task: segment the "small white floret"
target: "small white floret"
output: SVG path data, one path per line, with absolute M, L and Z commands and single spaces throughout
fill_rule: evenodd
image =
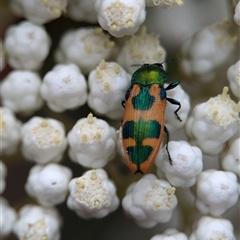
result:
M 130 85 L 130 80 L 131 76 L 127 73 L 125 71 L 120 65 L 114 62 L 106 62 L 103 60 L 99 63 L 98 67 L 89 74 L 88 82 L 90 91 L 88 98 L 88 104 L 96 113 L 104 115 L 112 119 L 120 119 L 123 114 L 123 108 L 121 102 L 124 98 L 126 92 Z
M 187 235 L 183 233 L 178 231 L 177 229 L 172 228 L 168 228 L 164 230 L 162 234 L 158 234 L 152 237 L 150 240 L 188 240 L 188 239 Z
M 110 0 L 112 1 L 106 0 L 95 0 L 95 8 L 98 14 L 98 21 L 102 28 L 106 30 L 115 37 L 122 37 L 125 35 L 131 35 L 135 33 L 138 29 L 140 25 L 144 22 L 146 16 L 145 5 L 145 0 Z
M 48 118 L 34 117 L 24 124 L 23 124 L 21 132 L 22 138 L 22 150 L 23 154 L 27 160 L 30 160 L 42 164 L 47 163 L 51 161 L 56 161 L 54 162 L 60 161 L 65 150 L 67 146 L 67 140 L 65 134 L 65 129 L 63 125 L 60 121 L 54 119 Z
M 220 216 L 230 208 L 237 202 L 238 198 L 238 184 L 236 175 L 231 172 L 227 172 L 210 169 L 200 173 L 197 177 L 196 186 L 196 195 L 195 204 L 198 210 L 203 214 L 210 214 L 214 216 Z
M 6 178 L 7 170 L 6 166 L 0 159 L 0 194 L 2 194 L 5 189 L 6 185 L 5 178 Z
M 156 6 L 161 8 L 168 9 L 174 6 L 175 5 L 177 5 L 182 6 L 183 4 L 184 3 L 180 0 L 145 0 L 146 4 L 146 6 L 150 7 L 154 7 Z
M 116 210 L 119 205 L 119 200 L 116 194 L 116 188 L 113 182 L 109 180 L 106 172 L 102 169 L 98 169 L 94 170 L 87 171 L 82 177 L 72 179 L 69 185 L 70 194 L 67 201 L 67 206 L 71 209 L 76 212 L 76 214 L 83 218 L 102 218 L 104 217 L 113 211 Z
M 37 0 L 11 0 L 11 8 L 15 14 L 22 16 L 31 22 L 41 25 L 46 23 L 54 19 L 55 19 L 59 18 L 66 9 L 67 1 L 67 0 Z
M 239 1 L 236 5 L 235 10 L 234 19 L 236 24 L 240 26 L 240 3 Z
M 161 149 L 156 158 L 155 163 L 158 168 L 159 176 L 161 176 L 161 171 L 164 172 L 167 179 L 173 186 L 184 187 L 188 187 L 193 186 L 196 180 L 196 176 L 201 172 L 203 167 L 202 158 L 202 154 L 201 150 L 197 147 L 192 146 L 184 141 L 170 141 L 168 144 L 169 153 L 170 153 L 173 164 L 174 165 L 170 165 L 167 152 L 165 146 Z
M 176 100 L 181 103 L 181 107 L 177 113 L 182 121 L 179 121 L 176 116 L 174 112 L 178 109 L 178 105 L 172 104 L 168 101 L 167 102 L 165 111 L 164 116 L 165 121 L 165 125 L 170 132 L 179 128 L 183 126 L 186 122 L 190 108 L 190 100 L 188 95 L 182 88 L 180 84 L 178 86 L 170 90 L 166 91 L 167 94 L 167 98 L 171 98 Z M 166 87 L 170 84 L 164 84 L 164 87 Z
M 15 223 L 13 229 L 15 234 L 17 235 L 18 239 L 26 239 L 33 240 L 39 239 L 56 240 L 60 240 L 60 234 L 61 218 L 56 208 L 51 208 L 43 207 L 41 206 L 28 204 L 22 207 L 19 212 L 19 218 Z
M 76 162 L 85 167 L 92 168 L 96 168 L 103 167 L 111 160 L 112 160 L 115 154 L 116 140 L 116 131 L 113 127 L 109 126 L 107 122 L 103 120 L 95 118 L 91 113 L 86 117 L 88 118 L 83 118 L 78 121 L 70 131 L 68 134 L 68 139 L 70 148 L 69 150 L 69 154 L 72 160 Z
M 6 237 L 11 233 L 13 226 L 14 222 L 16 221 L 17 215 L 16 211 L 10 206 L 9 206 L 8 202 L 4 198 L 0 197 L 0 217 L 0 233 L 1 239 Z
M 4 154 L 10 154 L 14 153 L 17 149 L 21 138 L 20 131 L 21 123 L 15 117 L 14 113 L 9 109 L 4 107 L 0 107 L 0 129 L 1 149 L 1 153 Z
M 237 62 L 228 69 L 227 73 L 227 77 L 229 82 L 230 88 L 234 95 L 240 99 L 240 60 Z M 240 3 L 239 5 L 239 11 L 240 9 Z
M 7 29 L 6 34 L 4 41 L 4 45 L 7 57 L 8 62 L 11 67 L 18 69 L 37 70 L 41 67 L 49 52 L 51 42 L 49 37 L 44 27 L 36 25 L 26 21 L 24 21 L 16 25 L 12 25 Z
M 227 93 L 229 88 L 225 87 L 224 86 L 222 94 L 210 99 L 206 102 L 195 106 L 192 115 L 188 119 L 186 123 L 186 133 L 190 139 L 191 143 L 197 146 L 205 153 L 211 155 L 215 155 L 220 153 L 224 147 L 224 143 L 232 137 L 237 132 L 239 125 L 239 119 L 238 115 L 240 104 L 236 104 L 230 97 Z
M 237 36 L 232 36 L 229 29 L 231 25 L 227 20 L 221 23 L 217 23 L 213 25 L 208 26 L 202 29 L 190 38 L 186 40 L 181 49 L 181 70 L 188 76 L 197 80 L 204 82 L 208 82 L 214 79 L 219 71 L 216 70 L 222 66 L 230 57 L 233 51 L 237 40 Z
M 32 197 L 36 198 L 39 204 L 46 206 L 53 206 L 62 203 L 66 199 L 68 192 L 68 185 L 70 180 L 72 176 L 72 171 L 68 168 L 55 163 L 50 163 L 47 165 L 36 165 L 31 168 L 25 187 L 27 193 Z
M 171 218 L 173 209 L 177 206 L 177 199 L 175 195 L 175 188 L 170 185 L 167 181 L 158 179 L 154 174 L 148 174 L 143 177 L 137 182 L 132 183 L 128 188 L 125 196 L 122 201 L 123 210 L 126 214 L 133 218 L 138 225 L 145 228 L 149 228 L 153 227 L 159 223 L 163 223 L 168 222 Z
M 80 29 L 68 31 L 62 37 L 58 48 L 56 52 L 55 57 L 56 61 L 60 63 L 73 63 L 77 65 L 81 69 L 82 73 L 86 75 L 92 70 L 97 67 L 101 59 L 108 59 L 110 56 L 115 42 L 110 41 L 109 36 L 103 32 L 102 28 L 80 28 Z
M 97 17 L 97 13 L 95 9 L 94 4 L 95 4 L 93 0 L 89 1 L 90 0 L 69 0 L 67 8 L 67 16 L 72 19 L 76 21 L 83 22 L 93 23 L 97 23 L 98 22 Z
M 51 110 L 58 112 L 64 111 L 68 109 L 72 109 L 76 108 L 85 104 L 87 100 L 87 86 L 85 78 L 76 65 L 72 64 L 58 64 L 50 71 L 44 76 L 42 85 L 41 86 L 41 94 L 44 100 L 46 100 L 47 104 Z
M 219 218 L 215 218 L 207 216 L 203 216 L 198 220 L 197 224 L 195 224 L 193 231 L 190 236 L 188 240 L 200 240 L 204 239 L 219 240 L 235 240 L 232 223 L 227 219 Z
M 30 115 L 41 108 L 43 104 L 43 101 L 40 95 L 40 91 L 41 81 L 40 77 L 37 73 L 25 70 L 14 70 L 8 74 L 4 79 L 0 86 L 1 88 L 1 98 L 4 106 L 8 107 L 8 108 L 17 113 L 20 113 L 26 115 Z
M 225 152 L 224 152 L 222 156 L 220 156 L 220 160 L 222 168 L 226 171 L 230 171 L 234 173 L 240 177 L 240 138 L 238 138 L 231 142 L 229 149 Z
M 161 46 L 159 40 L 159 36 L 155 34 L 148 34 L 146 33 L 146 29 L 147 28 L 143 27 L 139 35 L 133 35 L 124 45 L 118 56 L 117 61 L 126 71 L 132 74 L 143 64 L 147 63 L 150 64 L 156 63 L 160 63 L 164 61 L 166 57 L 166 53 L 165 49 Z M 133 65 L 137 65 L 138 66 L 133 66 Z

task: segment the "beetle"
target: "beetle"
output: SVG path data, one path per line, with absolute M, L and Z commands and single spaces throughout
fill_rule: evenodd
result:
M 153 64 L 144 64 L 137 70 L 133 73 L 130 87 L 126 93 L 125 98 L 122 102 L 122 106 L 125 108 L 123 118 L 121 123 L 122 129 L 122 143 L 126 159 L 130 170 L 134 173 L 145 173 L 153 163 L 158 152 L 165 132 L 167 136 L 167 141 L 166 148 L 170 164 L 172 164 L 172 160 L 168 149 L 169 133 L 167 129 L 164 125 L 164 114 L 166 105 L 166 101 L 178 106 L 174 112 L 178 120 L 182 121 L 177 113 L 180 110 L 181 106 L 180 102 L 172 98 L 168 98 L 166 95 L 166 91 L 174 88 L 181 82 L 175 81 L 171 83 L 164 89 L 164 84 L 167 80 L 168 76 L 161 63 L 155 63 Z

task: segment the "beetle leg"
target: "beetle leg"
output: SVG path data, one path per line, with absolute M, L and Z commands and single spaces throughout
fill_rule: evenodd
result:
M 123 108 L 125 108 L 125 102 L 127 101 L 123 100 L 122 99 L 121 105 L 122 103 Z
M 179 85 L 180 81 L 173 81 L 175 82 L 171 82 L 165 89 L 166 91 L 169 90 L 173 89 L 174 88 L 178 85 Z
M 167 98 L 165 99 L 171 103 L 171 104 L 178 105 L 178 107 L 174 112 L 177 118 L 180 122 L 182 121 L 178 114 L 176 113 L 180 110 L 181 106 L 181 103 L 178 101 L 172 98 Z
M 166 150 L 167 152 L 169 161 L 172 166 L 173 164 L 168 148 L 169 136 L 168 128 L 167 130 L 166 126 L 164 126 L 164 130 L 167 136 Z

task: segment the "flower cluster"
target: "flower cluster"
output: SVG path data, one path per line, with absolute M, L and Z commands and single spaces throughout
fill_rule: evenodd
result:
M 123 239 L 177 240 L 228 239 L 234 240 L 240 237 L 237 206 L 239 200 L 240 154 L 240 60 L 238 55 L 240 16 L 240 3 L 226 7 L 222 1 L 217 6 L 218 18 L 210 12 L 213 3 L 203 3 L 187 0 L 10 0 L 4 11 L 10 16 L 4 25 L 4 35 L 0 42 L 0 69 L 3 73 L 0 84 L 1 105 L 0 110 L 0 193 L 4 195 L 0 199 L 0 235 L 5 239 L 35 240 L 40 239 L 56 240 L 65 239 L 113 239 L 119 235 Z M 156 64 L 162 71 L 159 76 L 155 71 L 134 75 L 144 64 Z M 145 165 L 146 175 L 132 174 L 126 164 L 125 157 L 140 172 L 140 166 Z M 224 20 L 224 15 L 231 6 L 232 19 Z M 187 31 L 188 22 L 197 23 L 196 29 Z M 20 199 L 13 197 L 19 191 L 24 197 Z M 17 170 L 18 176 L 26 182 L 15 180 Z M 185 27 L 175 28 L 185 21 Z M 150 160 L 152 150 L 156 157 Z M 128 146 L 121 144 L 127 139 Z M 146 75 L 150 82 L 145 83 Z M 155 83 L 156 78 L 162 83 Z M 141 100 L 147 95 L 146 101 Z

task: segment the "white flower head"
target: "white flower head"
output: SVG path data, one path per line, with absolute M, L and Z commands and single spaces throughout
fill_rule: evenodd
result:
M 72 19 L 76 21 L 82 21 L 90 23 L 96 23 L 98 22 L 97 17 L 97 13 L 95 9 L 94 4 L 95 4 L 93 0 L 89 1 L 90 0 L 70 0 L 68 1 L 67 12 L 67 16 Z
M 183 126 L 186 122 L 190 108 L 190 100 L 188 95 L 182 88 L 180 84 L 178 86 L 172 89 L 167 91 L 167 98 L 171 98 L 176 100 L 180 102 L 181 106 L 181 107 L 177 113 L 182 121 L 179 121 L 176 116 L 174 112 L 177 110 L 178 106 L 167 101 L 166 107 L 164 115 L 165 123 L 165 125 L 170 132 L 179 128 Z M 164 84 L 164 87 L 166 87 L 170 84 Z
M 3 236 L 3 239 L 8 236 L 11 232 L 13 227 L 14 222 L 16 221 L 17 215 L 16 211 L 8 204 L 7 200 L 1 197 L 0 198 L 1 213 L 0 222 L 0 233 L 1 239 Z
M 148 174 L 144 176 L 137 182 L 132 183 L 128 188 L 125 196 L 122 201 L 123 211 L 128 215 L 133 218 L 138 225 L 145 228 L 149 228 L 153 227 L 159 223 L 163 223 L 168 222 L 171 218 L 173 209 L 177 206 L 177 199 L 175 195 L 175 188 L 170 185 L 167 181 L 158 179 L 154 174 Z
M 202 170 L 203 165 L 202 160 L 202 154 L 201 150 L 197 147 L 192 146 L 184 141 L 170 141 L 168 144 L 168 148 L 172 159 L 173 165 L 170 165 L 167 152 L 165 146 L 161 149 L 156 158 L 155 163 L 158 167 L 158 171 L 162 171 L 164 172 L 167 179 L 173 186 L 189 187 L 193 185 L 196 181 L 196 177 Z M 161 172 L 160 172 L 159 176 L 161 176 Z
M 4 189 L 5 191 L 6 184 L 5 180 L 7 173 L 7 168 L 5 164 L 0 159 L 0 194 L 3 193 Z
M 67 140 L 65 134 L 65 129 L 63 125 L 60 121 L 54 119 L 38 117 L 34 117 L 24 124 L 23 124 L 21 132 L 22 136 L 22 152 L 26 159 L 42 164 L 47 163 L 51 161 L 56 161 L 54 162 L 60 161 L 67 146 Z
M 20 132 L 21 123 L 16 118 L 13 112 L 9 109 L 5 107 L 0 107 L 0 132 L 1 146 L 1 150 L 2 154 L 13 154 L 17 149 L 21 139 Z
M 188 239 L 191 240 L 209 239 L 230 240 L 235 240 L 234 234 L 233 231 L 233 226 L 231 222 L 227 219 L 210 217 L 208 216 L 203 216 L 198 220 L 197 224 L 195 224 L 193 231 Z
M 146 63 L 151 64 L 156 63 L 160 63 L 164 61 L 166 57 L 166 52 L 164 48 L 160 45 L 159 40 L 159 36 L 155 34 L 148 34 L 146 33 L 146 29 L 147 28 L 143 27 L 139 35 L 133 35 L 124 45 L 118 56 L 117 61 L 127 72 L 131 73 L 131 74 L 135 72 L 139 67 L 135 67 L 132 65 L 141 65 Z
M 155 235 L 156 236 L 154 236 L 149 240 L 188 240 L 187 235 L 183 233 L 178 231 L 177 229 L 172 228 L 168 228 L 164 230 L 163 233 Z
M 206 102 L 195 106 L 192 115 L 188 119 L 186 123 L 186 133 L 190 139 L 191 143 L 197 146 L 205 153 L 211 155 L 215 155 L 220 153 L 224 147 L 224 143 L 232 137 L 237 131 L 239 124 L 239 119 L 238 115 L 239 109 L 240 104 L 236 104 L 230 97 L 227 93 L 229 88 L 225 87 L 224 86 L 222 94 L 210 99 Z
M 43 79 L 43 82 L 41 86 L 41 94 L 44 100 L 46 100 L 47 104 L 51 110 L 58 112 L 64 111 L 68 109 L 72 109 L 76 108 L 85 104 L 87 100 L 87 86 L 85 78 L 83 74 L 79 70 L 77 66 L 73 64 L 57 64 L 51 71 L 47 72 Z
M 238 2 L 235 7 L 235 11 L 234 18 L 235 23 L 240 26 L 240 3 Z
M 231 142 L 229 149 L 220 156 L 220 160 L 223 170 L 232 172 L 239 176 L 240 178 L 240 151 L 239 153 L 240 145 L 240 138 L 237 138 Z
M 35 240 L 37 239 L 60 240 L 60 233 L 61 219 L 57 209 L 53 208 L 42 207 L 42 206 L 28 204 L 22 207 L 19 212 L 19 218 L 15 223 L 13 227 L 14 232 L 20 240 L 21 239 Z
M 36 70 L 40 69 L 49 52 L 51 42 L 49 37 L 44 27 L 36 25 L 27 21 L 23 21 L 16 25 L 12 25 L 7 29 L 6 34 L 4 41 L 4 45 L 9 65 L 12 67 L 17 69 Z
M 46 165 L 34 165 L 31 169 L 27 181 L 25 185 L 25 189 L 28 195 L 37 199 L 38 203 L 44 206 L 53 206 L 62 203 L 66 199 L 68 191 L 68 185 L 70 180 L 72 176 L 72 173 L 70 169 L 64 166 L 54 163 L 50 163 Z
M 230 35 L 229 30 L 230 24 L 227 20 L 220 23 L 217 23 L 204 28 L 195 34 L 184 43 L 181 49 L 181 63 L 180 67 L 183 72 L 189 77 L 193 77 L 197 80 L 204 82 L 208 82 L 212 80 L 216 77 L 217 69 L 221 67 L 227 60 L 231 55 L 234 48 L 237 37 Z
M 236 97 L 240 99 L 240 60 L 230 67 L 229 68 L 227 72 L 227 76 L 230 88 L 233 93 Z M 240 4 L 238 5 L 240 6 Z M 240 11 L 240 7 L 239 8 Z
M 1 98 L 4 106 L 8 107 L 8 108 L 17 113 L 20 113 L 24 115 L 30 115 L 41 108 L 43 104 L 43 101 L 40 95 L 40 89 L 41 81 L 40 76 L 36 73 L 31 71 L 25 70 L 14 70 L 8 74 L 4 79 L 0 86 L 1 88 Z
M 236 175 L 231 172 L 227 172 L 210 169 L 202 172 L 197 176 L 196 187 L 196 195 L 195 204 L 198 210 L 203 214 L 210 214 L 214 216 L 219 216 L 230 208 L 237 202 L 238 198 L 238 184 Z
M 146 4 L 146 6 L 150 7 L 154 7 L 156 6 L 161 8 L 168 9 L 174 6 L 175 5 L 179 5 L 179 6 L 183 5 L 183 2 L 180 0 L 145 0 Z
M 95 8 L 98 14 L 98 21 L 102 28 L 106 30 L 115 37 L 122 37 L 125 35 L 129 35 L 133 34 L 137 31 L 139 27 L 144 21 L 146 16 L 145 5 L 145 0 L 110 0 L 112 1 L 106 0 L 95 0 Z
M 77 121 L 77 122 L 73 127 L 68 134 L 69 147 L 69 154 L 71 159 L 76 162 L 85 167 L 92 168 L 97 168 L 102 167 L 106 165 L 108 161 L 112 160 L 115 154 L 116 140 L 116 131 L 113 127 L 109 126 L 107 122 L 103 120 L 95 118 L 91 113 L 86 117 L 88 118 L 83 118 Z
M 62 37 L 58 48 L 56 52 L 55 57 L 56 61 L 60 63 L 72 63 L 77 65 L 81 70 L 83 74 L 87 74 L 97 66 L 101 59 L 108 59 L 110 56 L 115 42 L 110 41 L 108 35 L 103 33 L 103 30 L 100 28 L 80 28 L 80 29 L 68 31 Z
M 98 169 L 92 170 L 86 172 L 81 177 L 72 179 L 69 185 L 70 194 L 67 201 L 67 206 L 78 214 L 81 218 L 102 218 L 104 217 L 116 209 L 119 205 L 119 200 L 116 194 L 116 188 L 113 182 L 109 180 L 106 172 L 102 169 Z
M 97 113 L 102 114 L 112 119 L 120 119 L 123 114 L 123 108 L 121 104 L 122 99 L 124 99 L 125 94 L 130 84 L 130 75 L 118 64 L 114 62 L 106 62 L 103 60 L 99 63 L 98 67 L 89 74 L 88 82 L 90 91 L 88 98 L 88 105 Z
M 41 25 L 46 23 L 52 20 L 60 17 L 65 10 L 67 4 L 67 0 L 49 0 L 51 1 L 43 0 L 11 0 L 11 4 L 10 6 L 14 13 L 23 17 L 30 21 L 30 22 Z

